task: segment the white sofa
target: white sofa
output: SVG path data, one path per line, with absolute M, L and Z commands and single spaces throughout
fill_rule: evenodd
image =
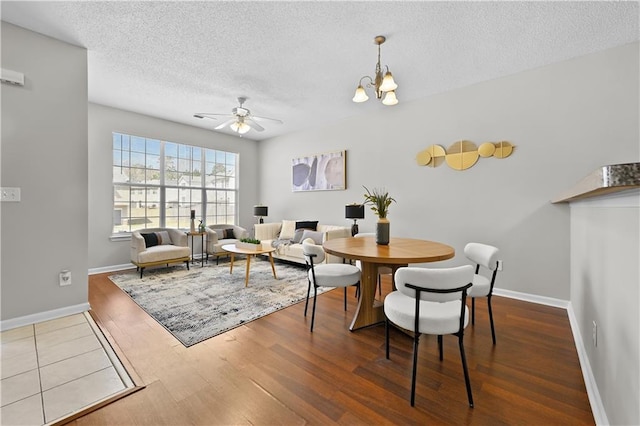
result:
M 236 225 L 222 224 L 216 224 L 205 227 L 207 242 L 207 247 L 206 251 L 208 260 L 209 255 L 216 256 L 216 264 L 220 256 L 229 255 L 222 248 L 223 245 L 228 244 L 234 244 L 241 239 L 249 237 L 249 233 L 246 229 Z M 225 230 L 232 230 L 233 236 L 229 236 L 225 237 Z
M 299 241 L 294 240 L 295 234 L 295 221 L 284 220 L 284 222 L 255 224 L 255 238 L 261 241 L 264 246 L 268 247 L 272 246 L 277 248 L 272 257 L 279 259 L 302 264 L 306 264 L 302 249 L 302 244 L 304 229 L 299 233 L 303 234 L 297 236 Z M 324 242 L 331 239 L 351 237 L 351 231 L 350 227 L 331 225 L 317 224 L 315 232 L 310 230 L 313 234 L 307 233 L 307 237 L 311 235 L 316 238 L 315 243 L 320 245 Z M 325 261 L 327 263 L 343 263 L 343 258 L 327 254 Z M 290 226 L 294 226 L 294 231 L 292 235 Z M 283 229 L 284 225 L 286 235 L 282 233 Z
M 187 236 L 185 232 L 177 229 L 167 228 L 148 228 L 146 229 L 132 232 L 130 253 L 132 262 L 140 272 L 140 278 L 142 278 L 143 272 L 146 267 L 173 263 L 184 262 L 189 270 L 190 250 L 188 246 Z M 150 246 L 148 247 L 145 238 L 142 234 L 155 234 L 146 236 Z

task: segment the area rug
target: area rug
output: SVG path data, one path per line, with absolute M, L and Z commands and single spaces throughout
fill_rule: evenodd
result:
M 305 267 L 279 263 L 275 264 L 278 279 L 274 279 L 269 262 L 261 259 L 252 259 L 248 287 L 245 287 L 245 259 L 234 261 L 233 275 L 229 271 L 229 263 L 217 265 L 210 263 L 201 268 L 197 263 L 188 271 L 182 266 L 146 270 L 142 279 L 135 270 L 108 277 L 143 309 L 183 344 L 188 347 L 246 323 L 305 300 L 308 284 Z M 319 288 L 317 292 L 322 293 L 323 288 Z

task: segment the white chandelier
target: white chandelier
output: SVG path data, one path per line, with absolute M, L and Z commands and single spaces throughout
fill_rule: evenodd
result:
M 369 79 L 369 83 L 366 83 L 366 87 L 373 88 L 377 99 L 382 99 L 382 103 L 389 106 L 398 104 L 398 100 L 395 93 L 395 89 L 398 87 L 393 78 L 388 66 L 385 65 L 386 69 L 386 73 L 383 76 L 380 60 L 380 45 L 384 43 L 387 39 L 383 36 L 376 36 L 374 42 L 378 47 L 378 58 L 375 71 L 375 78 L 368 76 L 363 76 L 360 81 L 353 98 L 353 102 L 359 103 L 367 101 L 369 99 L 363 86 L 362 83 L 364 79 Z

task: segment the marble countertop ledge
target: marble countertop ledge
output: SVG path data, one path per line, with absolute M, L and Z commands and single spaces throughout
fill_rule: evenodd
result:
M 640 163 L 628 163 L 624 164 L 604 165 L 590 174 L 583 179 L 575 186 L 552 201 L 552 203 L 560 203 L 567 202 L 604 195 L 636 188 L 640 188 Z

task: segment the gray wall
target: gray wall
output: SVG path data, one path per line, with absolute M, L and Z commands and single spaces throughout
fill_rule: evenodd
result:
M 318 219 L 325 223 L 348 224 L 344 217 L 344 204 L 362 200 L 363 187 L 386 187 L 398 202 L 390 207 L 391 236 L 417 237 L 448 243 L 460 254 L 467 241 L 480 241 L 499 246 L 505 269 L 498 277 L 497 287 L 569 301 L 569 206 L 549 204 L 551 200 L 602 164 L 639 161 L 638 119 L 638 42 L 617 48 L 441 94 L 416 102 L 402 102 L 391 108 L 380 105 L 378 113 L 346 120 L 333 126 L 275 138 L 260 144 L 261 169 L 260 192 L 262 201 L 270 207 L 269 222 L 284 219 Z M 291 158 L 307 154 L 347 149 L 347 191 L 291 193 Z M 445 165 L 433 169 L 416 165 L 416 154 L 432 144 L 448 145 L 465 138 L 476 143 L 505 140 L 517 145 L 514 154 L 507 159 L 481 158 L 471 169 L 456 172 Z M 360 222 L 361 232 L 373 231 L 376 217 L 367 208 L 366 219 Z M 459 258 L 442 264 L 462 263 L 465 259 Z M 344 94 L 345 102 L 350 102 L 350 94 Z M 397 96 L 402 100 L 401 88 Z
M 239 153 L 240 175 L 239 225 L 251 230 L 255 221 L 252 207 L 260 202 L 258 198 L 258 154 L 256 141 L 223 134 L 199 128 L 188 126 L 165 120 L 95 104 L 89 104 L 89 186 L 91 190 L 89 196 L 89 268 L 94 269 L 107 268 L 130 263 L 129 240 L 111 241 L 113 204 L 112 195 L 112 132 L 119 132 L 226 151 Z
M 30 315 L 87 303 L 88 298 L 87 277 L 88 227 L 87 98 L 87 54 L 86 50 L 1 22 L 2 67 L 25 74 L 25 87 L 1 84 L 2 108 L 1 183 L 3 187 L 20 187 L 22 201 L 18 203 L 1 203 L 1 320 Z M 63 268 L 72 272 L 72 286 L 60 287 L 58 274 Z
M 636 425 L 640 424 L 640 333 L 640 312 L 637 307 L 640 300 L 640 265 L 640 246 L 637 239 L 640 234 L 640 191 L 592 199 L 571 203 L 571 303 L 593 374 L 610 425 Z M 592 340 L 593 320 L 597 325 L 597 347 Z

